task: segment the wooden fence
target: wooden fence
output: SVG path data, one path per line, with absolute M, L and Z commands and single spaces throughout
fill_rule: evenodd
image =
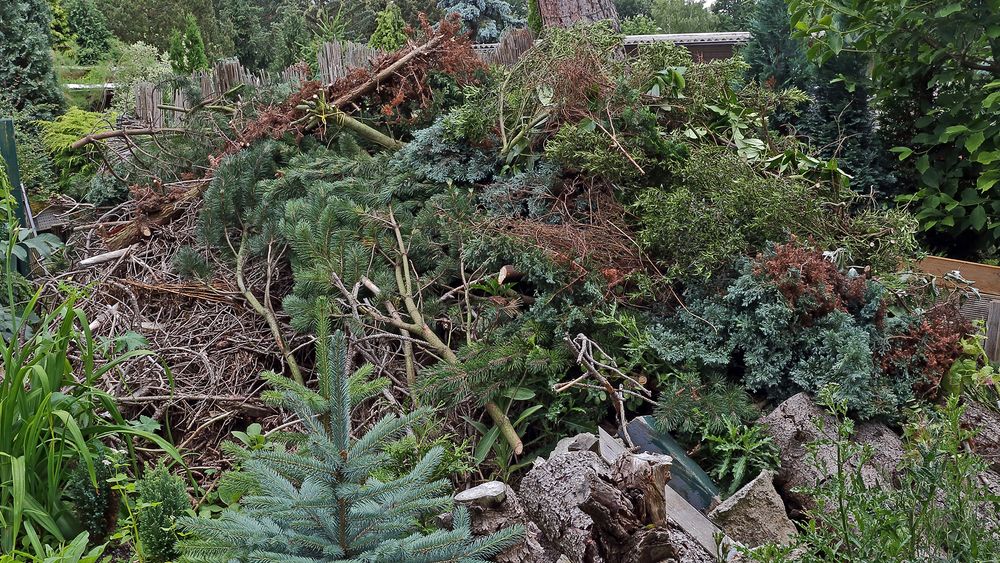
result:
M 223 94 L 240 85 L 258 87 L 272 84 L 302 82 L 310 78 L 311 70 L 305 64 L 296 64 L 279 73 L 247 70 L 237 59 L 227 59 L 217 62 L 211 70 L 196 72 L 191 77 L 191 82 L 200 89 L 202 99 L 209 99 Z M 137 85 L 135 91 L 137 120 L 144 125 L 158 128 L 171 126 L 183 120 L 186 114 L 194 105 L 184 89 L 172 83 L 156 84 L 145 82 Z M 381 52 L 361 44 L 346 41 L 322 44 L 318 54 L 319 77 L 324 83 L 331 84 L 347 75 L 352 69 L 368 67 Z

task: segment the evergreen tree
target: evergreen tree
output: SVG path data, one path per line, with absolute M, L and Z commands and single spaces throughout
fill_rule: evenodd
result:
M 186 63 L 189 72 L 205 69 L 209 66 L 202 34 L 196 18 L 190 13 L 187 18 L 186 25 L 183 38 L 185 47 Z
M 892 192 L 895 180 L 880 150 L 880 144 L 875 134 L 868 93 L 860 83 L 865 63 L 860 57 L 845 52 L 818 67 L 809 62 L 802 42 L 793 37 L 786 0 L 760 0 L 751 27 L 752 38 L 744 51 L 744 56 L 750 66 L 749 76 L 775 89 L 798 88 L 808 93 L 813 101 L 794 112 L 779 109 L 771 117 L 771 124 L 780 128 L 791 129 L 804 138 L 822 157 L 829 158 L 836 157 L 840 166 L 853 177 L 852 186 L 859 191 L 866 192 L 874 186 L 881 192 Z M 854 87 L 851 92 L 847 87 L 848 82 Z
M 53 112 L 64 107 L 64 101 L 56 80 L 50 49 L 51 35 L 50 29 L 51 17 L 48 0 L 22 0 L 15 2 L 6 2 L 0 13 L 0 90 L 9 93 L 16 109 L 23 109 L 29 105 L 37 108 L 37 118 L 47 119 L 53 117 Z
M 369 46 L 386 51 L 394 51 L 405 45 L 408 39 L 405 31 L 406 25 L 399 8 L 394 2 L 390 1 L 385 8 L 376 17 L 376 28 L 369 40 Z
M 196 71 L 205 69 L 209 67 L 201 32 L 196 19 L 192 14 L 188 14 L 184 31 L 175 30 L 171 35 L 169 43 L 168 53 L 173 70 L 179 74 L 190 74 Z
M 273 373 L 264 376 L 279 392 L 267 397 L 296 412 L 307 431 L 295 439 L 295 450 L 265 448 L 243 452 L 243 473 L 229 480 L 245 490 L 238 510 L 226 510 L 220 519 L 185 518 L 181 525 L 195 536 L 182 543 L 182 552 L 191 561 L 397 561 L 418 562 L 453 561 L 484 562 L 515 542 L 522 530 L 506 529 L 489 536 L 473 539 L 467 510 L 455 510 L 452 529 L 423 533 L 424 520 L 449 508 L 448 481 L 430 481 L 429 477 L 442 458 L 442 448 L 433 448 L 406 476 L 383 482 L 371 476 L 391 462 L 385 448 L 428 411 L 420 410 L 400 417 L 386 416 L 358 439 L 352 439 L 351 404 L 377 395 L 382 385 L 364 381 L 372 370 L 367 366 L 348 377 L 345 338 L 339 331 L 331 337 L 321 323 L 317 341 L 318 391 L 312 391 Z M 326 302 L 320 302 L 316 316 L 327 317 Z
M 656 0 L 652 7 L 652 15 L 658 26 L 663 29 L 663 33 L 696 33 L 717 31 L 719 23 L 718 16 L 709 11 L 705 6 L 696 0 Z
M 186 72 L 185 53 L 183 37 L 180 31 L 174 30 L 170 37 L 167 53 L 170 61 L 171 67 L 175 73 L 182 74 Z
M 474 41 L 478 43 L 487 43 L 497 41 L 502 31 L 508 27 L 515 27 L 524 25 L 524 21 L 515 15 L 509 3 L 505 0 L 439 0 L 438 7 L 448 14 L 457 14 L 471 33 Z
M 825 158 L 837 158 L 839 166 L 852 177 L 851 186 L 856 192 L 867 193 L 873 190 L 882 196 L 894 194 L 896 187 L 896 179 L 874 126 L 875 117 L 869 103 L 870 97 L 868 90 L 861 84 L 865 60 L 860 55 L 843 52 L 814 70 L 813 79 L 808 91 L 813 100 L 799 120 L 799 134 L 806 138 L 819 155 Z
M 234 53 L 241 63 L 249 68 L 256 69 L 263 69 L 268 68 L 273 57 L 273 51 L 268 43 L 265 21 L 266 15 L 264 9 L 259 3 L 246 0 L 222 0 L 219 6 L 219 18 L 225 28 L 226 33 L 231 37 L 234 47 Z
M 55 50 L 62 51 L 69 48 L 72 38 L 72 33 L 69 27 L 68 15 L 63 5 L 62 0 L 48 0 L 51 12 L 52 18 L 50 26 L 52 46 Z
M 70 30 L 79 48 L 77 59 L 80 64 L 89 65 L 97 63 L 109 54 L 112 36 L 103 13 L 97 8 L 93 0 L 71 0 L 67 5 L 67 19 Z

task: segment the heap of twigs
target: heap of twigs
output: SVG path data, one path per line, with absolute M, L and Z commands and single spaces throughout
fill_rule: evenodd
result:
M 44 284 L 49 296 L 68 288 L 83 293 L 80 305 L 88 315 L 94 337 L 110 343 L 131 332 L 144 338 L 143 348 L 156 351 L 156 355 L 132 359 L 100 381 L 98 385 L 116 399 L 126 417 L 148 416 L 158 420 L 182 449 L 197 452 L 196 466 L 210 467 L 223 459 L 218 444 L 229 437 L 231 429 L 242 429 L 250 421 L 260 422 L 268 429 L 286 422 L 279 413 L 265 406 L 258 398 L 262 389 L 261 371 L 283 371 L 282 357 L 264 319 L 247 306 L 229 272 L 233 266 L 220 257 L 200 248 L 215 274 L 204 280 L 186 279 L 173 272 L 173 258 L 182 247 L 198 248 L 197 225 L 198 200 L 188 203 L 176 220 L 159 228 L 154 236 L 145 238 L 122 251 L 110 254 L 100 231 L 134 215 L 139 202 L 132 200 L 101 215 L 98 221 L 86 223 L 85 216 L 94 214 L 93 209 L 76 209 L 75 231 L 70 235 L 67 247 L 73 268 L 49 277 Z M 249 264 L 246 272 L 247 284 L 264 300 L 267 273 L 265 264 Z M 280 291 L 281 279 L 272 281 L 271 291 Z M 86 259 L 103 260 L 90 266 Z M 307 344 L 300 338 L 293 345 Z

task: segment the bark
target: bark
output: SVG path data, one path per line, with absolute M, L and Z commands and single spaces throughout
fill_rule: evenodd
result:
M 567 27 L 577 23 L 591 23 L 608 20 L 617 31 L 619 27 L 619 20 L 616 8 L 612 0 L 538 0 L 538 6 L 544 27 Z

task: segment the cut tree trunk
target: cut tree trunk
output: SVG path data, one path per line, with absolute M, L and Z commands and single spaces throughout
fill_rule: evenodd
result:
M 616 8 L 612 0 L 538 0 L 538 6 L 544 27 L 567 27 L 577 23 L 593 23 L 608 20 L 617 31 L 619 27 L 619 20 Z

